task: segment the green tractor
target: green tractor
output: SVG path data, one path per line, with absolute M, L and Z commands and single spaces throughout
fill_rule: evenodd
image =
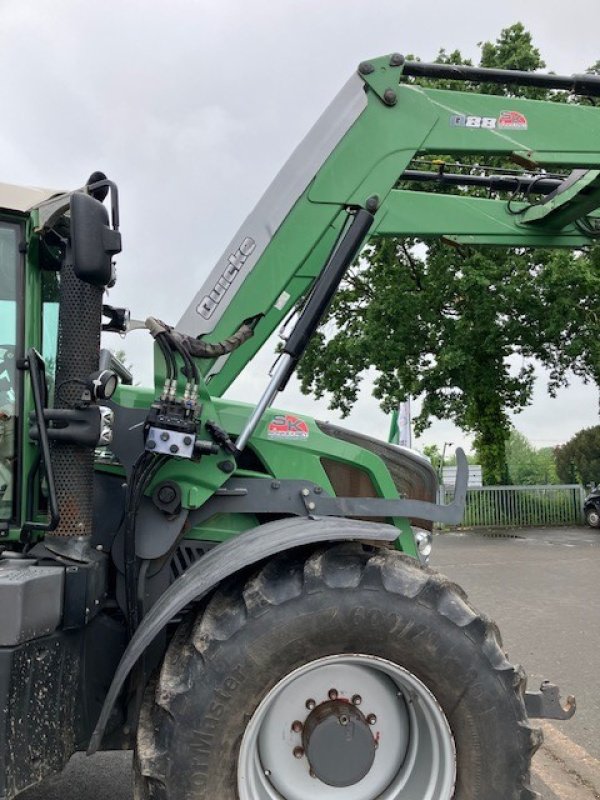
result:
M 287 383 L 347 270 L 369 236 L 443 237 L 453 244 L 583 248 L 597 237 L 600 200 L 600 110 L 574 98 L 600 95 L 600 77 L 547 75 L 410 62 L 396 54 L 362 63 L 247 218 L 176 326 L 151 317 L 136 322 L 126 309 L 104 305 L 104 291 L 115 283 L 113 259 L 121 249 L 117 187 L 103 173 L 94 173 L 82 189 L 65 193 L 0 185 L 0 600 L 0 799 L 8 800 L 63 767 L 74 752 L 133 748 L 137 800 L 524 800 L 535 797 L 529 783 L 530 760 L 542 738 L 527 717 L 566 719 L 574 713 L 574 700 L 562 707 L 556 686 L 527 693 L 525 674 L 507 661 L 496 626 L 472 607 L 461 589 L 427 567 L 434 523 L 456 524 L 464 511 L 468 467 L 460 450 L 454 501 L 436 505 L 436 476 L 428 462 L 409 450 L 271 406 Z M 154 339 L 155 387 L 138 388 L 126 367 L 100 346 L 101 330 L 123 334 L 144 328 Z M 272 334 L 285 323 L 287 332 L 261 400 L 254 406 L 223 398 L 228 387 Z M 547 87 L 572 93 L 572 103 L 553 103 L 422 87 L 415 77 Z M 514 172 L 422 170 L 420 161 L 442 154 L 512 158 L 521 168 Z M 471 185 L 489 190 L 486 198 L 455 189 Z

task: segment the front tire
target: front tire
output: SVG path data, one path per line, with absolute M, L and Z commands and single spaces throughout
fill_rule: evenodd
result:
M 216 592 L 198 617 L 182 623 L 168 650 L 156 687 L 147 692 L 138 730 L 136 796 L 140 800 L 314 800 L 510 800 L 530 800 L 536 796 L 529 787 L 530 758 L 540 744 L 540 734 L 528 726 L 523 699 L 525 676 L 505 659 L 496 627 L 472 608 L 460 588 L 399 553 L 353 544 L 285 554 L 268 562 L 245 583 L 233 581 Z M 342 736 L 341 752 L 335 751 L 339 720 L 356 734 L 349 745 Z M 333 752 L 343 768 L 332 771 Z
M 594 506 L 585 509 L 585 519 L 588 526 L 592 528 L 596 529 L 600 528 L 600 511 Z

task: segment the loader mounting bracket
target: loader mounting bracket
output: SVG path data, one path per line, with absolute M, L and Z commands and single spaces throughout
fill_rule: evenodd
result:
M 560 697 L 560 691 L 559 687 L 545 680 L 537 692 L 525 692 L 525 704 L 528 716 L 531 718 L 544 719 L 567 720 L 572 718 L 576 711 L 576 701 L 574 696 L 570 695 L 567 698 L 566 704 L 563 708 Z

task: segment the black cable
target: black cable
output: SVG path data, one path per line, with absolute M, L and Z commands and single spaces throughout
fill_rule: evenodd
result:
M 176 378 L 177 372 L 177 368 L 175 359 L 170 349 L 166 340 L 166 333 L 160 333 L 154 338 L 160 349 L 164 359 L 166 367 L 166 379 L 169 380 Z
M 127 492 L 124 532 L 124 566 L 127 628 L 131 638 L 139 623 L 138 590 L 137 560 L 135 530 L 138 510 L 145 491 L 159 468 L 164 464 L 165 456 L 156 456 L 145 451 L 138 458 L 133 466 Z
M 183 359 L 187 376 L 189 382 L 193 381 L 197 386 L 200 382 L 199 373 L 194 361 L 185 347 L 178 341 L 176 337 L 169 334 L 165 334 L 171 347 L 177 351 Z
M 523 193 L 521 187 L 520 181 L 518 181 L 517 186 L 511 195 L 507 202 L 507 210 L 511 215 L 516 216 L 523 214 L 532 204 L 526 205 L 523 208 L 514 210 L 512 207 L 512 203 L 516 200 L 517 197 Z
M 579 231 L 583 233 L 587 236 L 593 239 L 600 238 L 600 225 L 598 228 L 594 225 L 589 217 L 584 217 L 575 221 L 575 224 Z M 596 221 L 600 224 L 600 219 Z
M 531 194 L 533 194 L 535 185 L 541 181 L 547 179 L 548 176 L 545 174 L 540 174 L 535 177 L 526 187 L 524 191 L 524 195 L 531 206 L 538 205 L 546 201 L 546 198 L 542 197 L 537 200 L 533 201 L 530 198 Z
M 139 567 L 138 576 L 137 598 L 138 610 L 138 616 L 141 621 L 145 615 L 145 591 L 147 575 L 150 564 L 151 563 L 149 559 L 143 559 Z

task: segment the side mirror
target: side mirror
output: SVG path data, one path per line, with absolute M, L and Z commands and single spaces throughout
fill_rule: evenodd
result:
M 121 251 L 121 236 L 118 230 L 111 229 L 108 212 L 103 204 L 89 195 L 82 192 L 76 192 L 71 195 L 70 207 L 71 221 L 71 242 L 74 270 L 76 276 L 81 280 L 94 285 L 104 287 L 110 285 L 113 279 L 112 257 Z

